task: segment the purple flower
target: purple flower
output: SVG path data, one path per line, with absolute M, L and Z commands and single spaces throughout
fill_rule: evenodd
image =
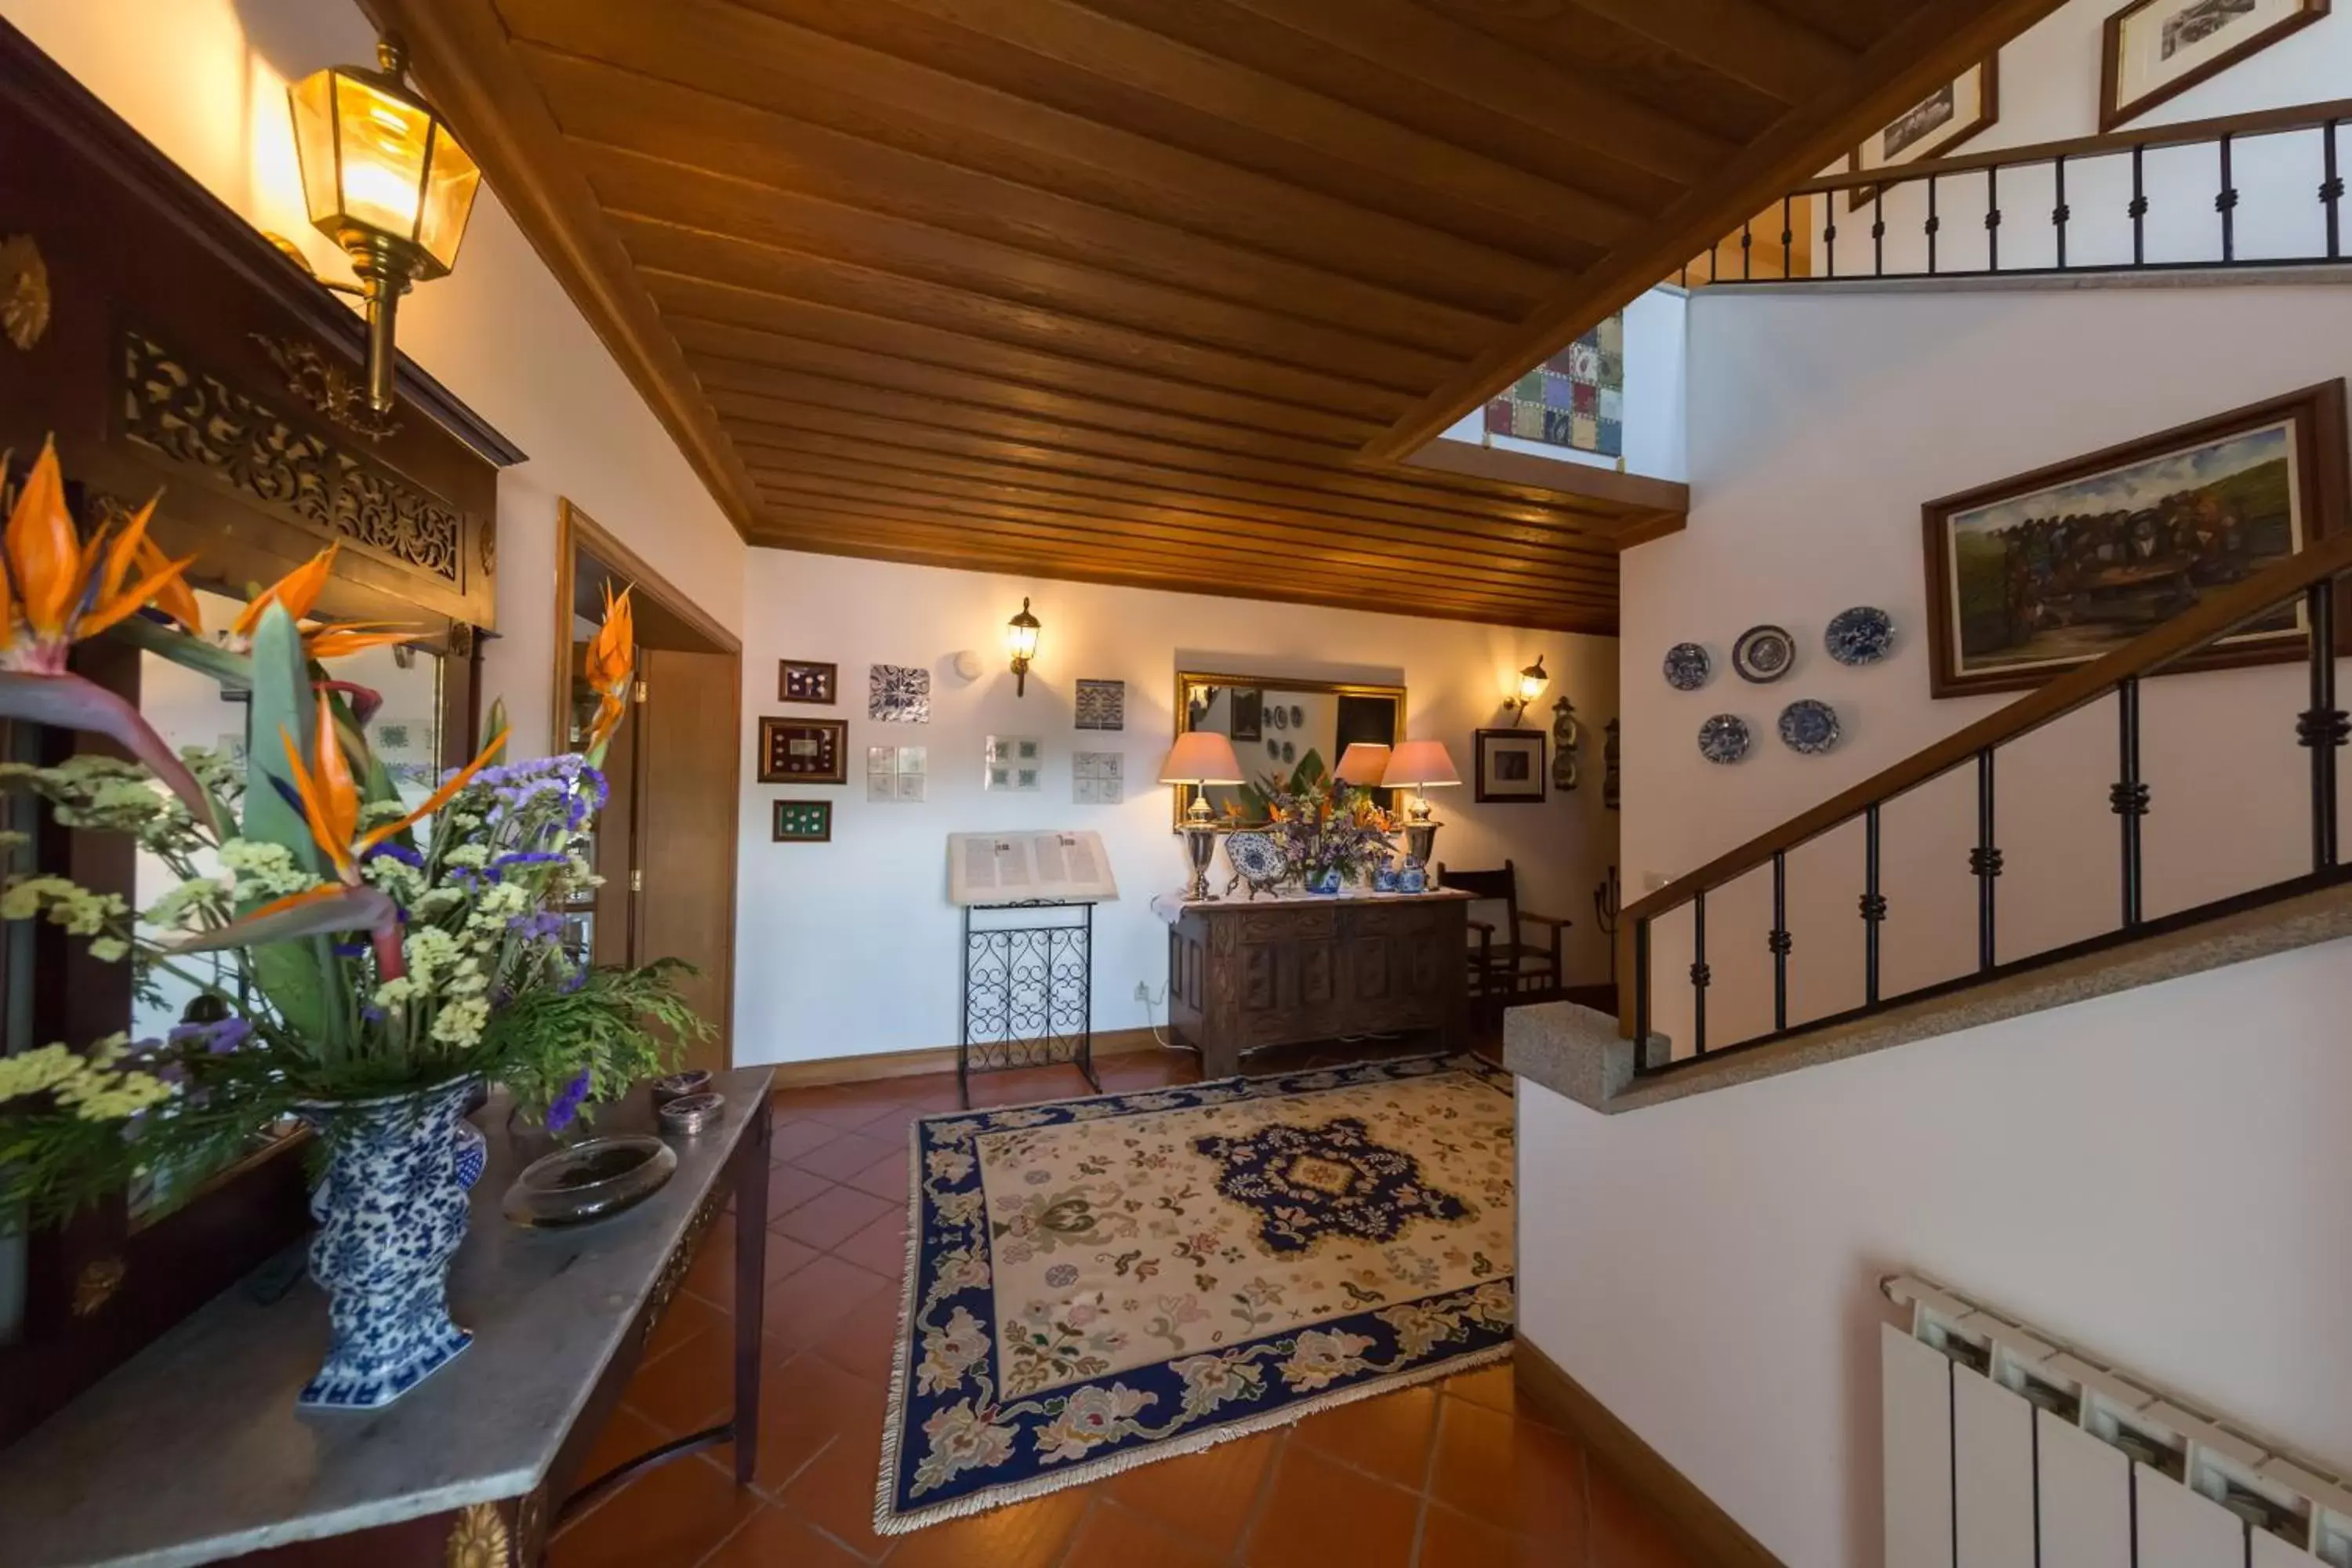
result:
M 214 1022 L 184 1024 L 174 1026 L 167 1033 L 167 1041 L 174 1047 L 199 1043 L 210 1055 L 226 1055 L 241 1048 L 252 1035 L 252 1026 L 245 1019 L 234 1016 Z
M 394 858 L 413 868 L 421 869 L 425 864 L 422 855 L 415 849 L 386 840 L 374 846 L 362 857 L 362 861 L 373 859 L 380 856 Z
M 541 910 L 534 913 L 510 917 L 506 929 L 526 941 L 550 941 L 561 936 L 564 920 L 558 911 Z
M 580 1106 L 586 1097 L 590 1085 L 590 1071 L 584 1069 L 562 1089 L 551 1103 L 546 1117 L 546 1124 L 551 1131 L 561 1131 L 575 1119 Z

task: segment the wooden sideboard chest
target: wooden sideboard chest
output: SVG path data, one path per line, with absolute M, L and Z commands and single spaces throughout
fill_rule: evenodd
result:
M 1237 1073 L 1244 1054 L 1262 1047 L 1351 1036 L 1433 1030 L 1450 1046 L 1461 1017 L 1465 986 L 1466 894 L 1440 890 L 1413 896 L 1297 897 L 1181 903 L 1171 920 L 1169 1005 L 1172 1033 L 1202 1052 L 1205 1077 Z

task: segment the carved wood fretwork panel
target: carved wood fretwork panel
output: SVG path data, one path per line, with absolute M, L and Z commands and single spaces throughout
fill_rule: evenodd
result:
M 268 405 L 194 366 L 136 329 L 126 329 L 121 339 L 121 412 L 125 435 L 175 459 L 200 468 L 256 500 L 335 540 L 354 543 L 407 566 L 431 574 L 459 592 L 465 591 L 464 519 L 456 508 L 376 463 L 284 419 Z

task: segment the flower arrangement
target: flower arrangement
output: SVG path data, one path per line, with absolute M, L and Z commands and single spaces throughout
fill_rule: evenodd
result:
M 607 790 L 597 765 L 623 713 L 634 652 L 628 594 L 612 597 L 587 664 L 601 703 L 584 752 L 502 764 L 507 726 L 495 708 L 476 757 L 410 807 L 368 745 L 376 694 L 328 676 L 326 661 L 408 636 L 384 624 L 324 624 L 310 617 L 336 555 L 333 547 L 256 595 L 226 631 L 206 635 L 182 562 L 167 562 L 145 534 L 150 508 L 82 542 L 69 516 L 53 449 L 29 470 L 1 539 L 8 571 L 0 606 L 0 715 L 108 735 L 133 760 L 84 752 L 54 768 L 0 763 L 0 785 L 37 795 L 63 826 L 129 836 L 169 868 L 177 884 L 145 909 L 32 867 L 6 877 L 0 919 L 46 921 L 85 941 L 93 958 L 131 966 L 135 992 L 154 1000 L 166 978 L 203 994 L 208 1016 L 153 1038 L 51 1044 L 0 1061 L 0 1216 L 58 1217 L 145 1173 L 211 1169 L 305 1108 L 433 1090 L 469 1079 L 503 1081 L 556 1128 L 667 1066 L 682 1042 L 709 1033 L 675 993 L 675 962 L 633 970 L 588 967 L 564 952 L 562 909 L 598 881 L 583 853 Z M 240 765 L 199 748 L 174 754 L 131 705 L 67 669 L 72 643 L 114 636 L 209 675 L 249 700 L 249 758 Z M 225 954 L 231 974 L 216 978 L 199 954 Z M 28 847 L 16 834 L 0 850 L 14 859 Z
M 1393 815 L 1378 806 L 1364 789 L 1335 789 L 1328 781 L 1318 776 L 1296 793 L 1278 794 L 1269 802 L 1270 828 L 1294 869 L 1311 889 L 1330 882 L 1366 879 L 1394 851 L 1391 836 L 1400 826 Z

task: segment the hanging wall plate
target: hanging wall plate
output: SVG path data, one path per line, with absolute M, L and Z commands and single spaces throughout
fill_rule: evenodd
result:
M 1698 748 L 1706 760 L 1721 764 L 1737 763 L 1748 754 L 1753 739 L 1746 722 L 1736 715 L 1717 714 L 1706 721 L 1698 731 Z
M 1663 667 L 1665 679 L 1672 688 L 1685 691 L 1696 690 L 1706 685 L 1712 673 L 1711 660 L 1705 647 L 1694 643 L 1685 642 L 1675 645 L 1665 653 Z
M 1891 617 L 1883 610 L 1869 606 L 1853 606 L 1832 617 L 1824 630 L 1824 649 L 1840 664 L 1857 667 L 1879 663 L 1892 652 L 1893 630 Z
M 1793 666 L 1794 643 L 1788 631 L 1777 626 L 1759 625 L 1743 633 L 1733 647 L 1732 660 L 1734 670 L 1743 679 L 1754 683 L 1768 683 L 1784 677 Z
M 1822 754 L 1835 748 L 1843 734 L 1836 712 L 1830 705 L 1816 700 L 1805 699 L 1791 702 L 1781 711 L 1777 724 L 1780 736 L 1790 748 L 1806 756 Z

